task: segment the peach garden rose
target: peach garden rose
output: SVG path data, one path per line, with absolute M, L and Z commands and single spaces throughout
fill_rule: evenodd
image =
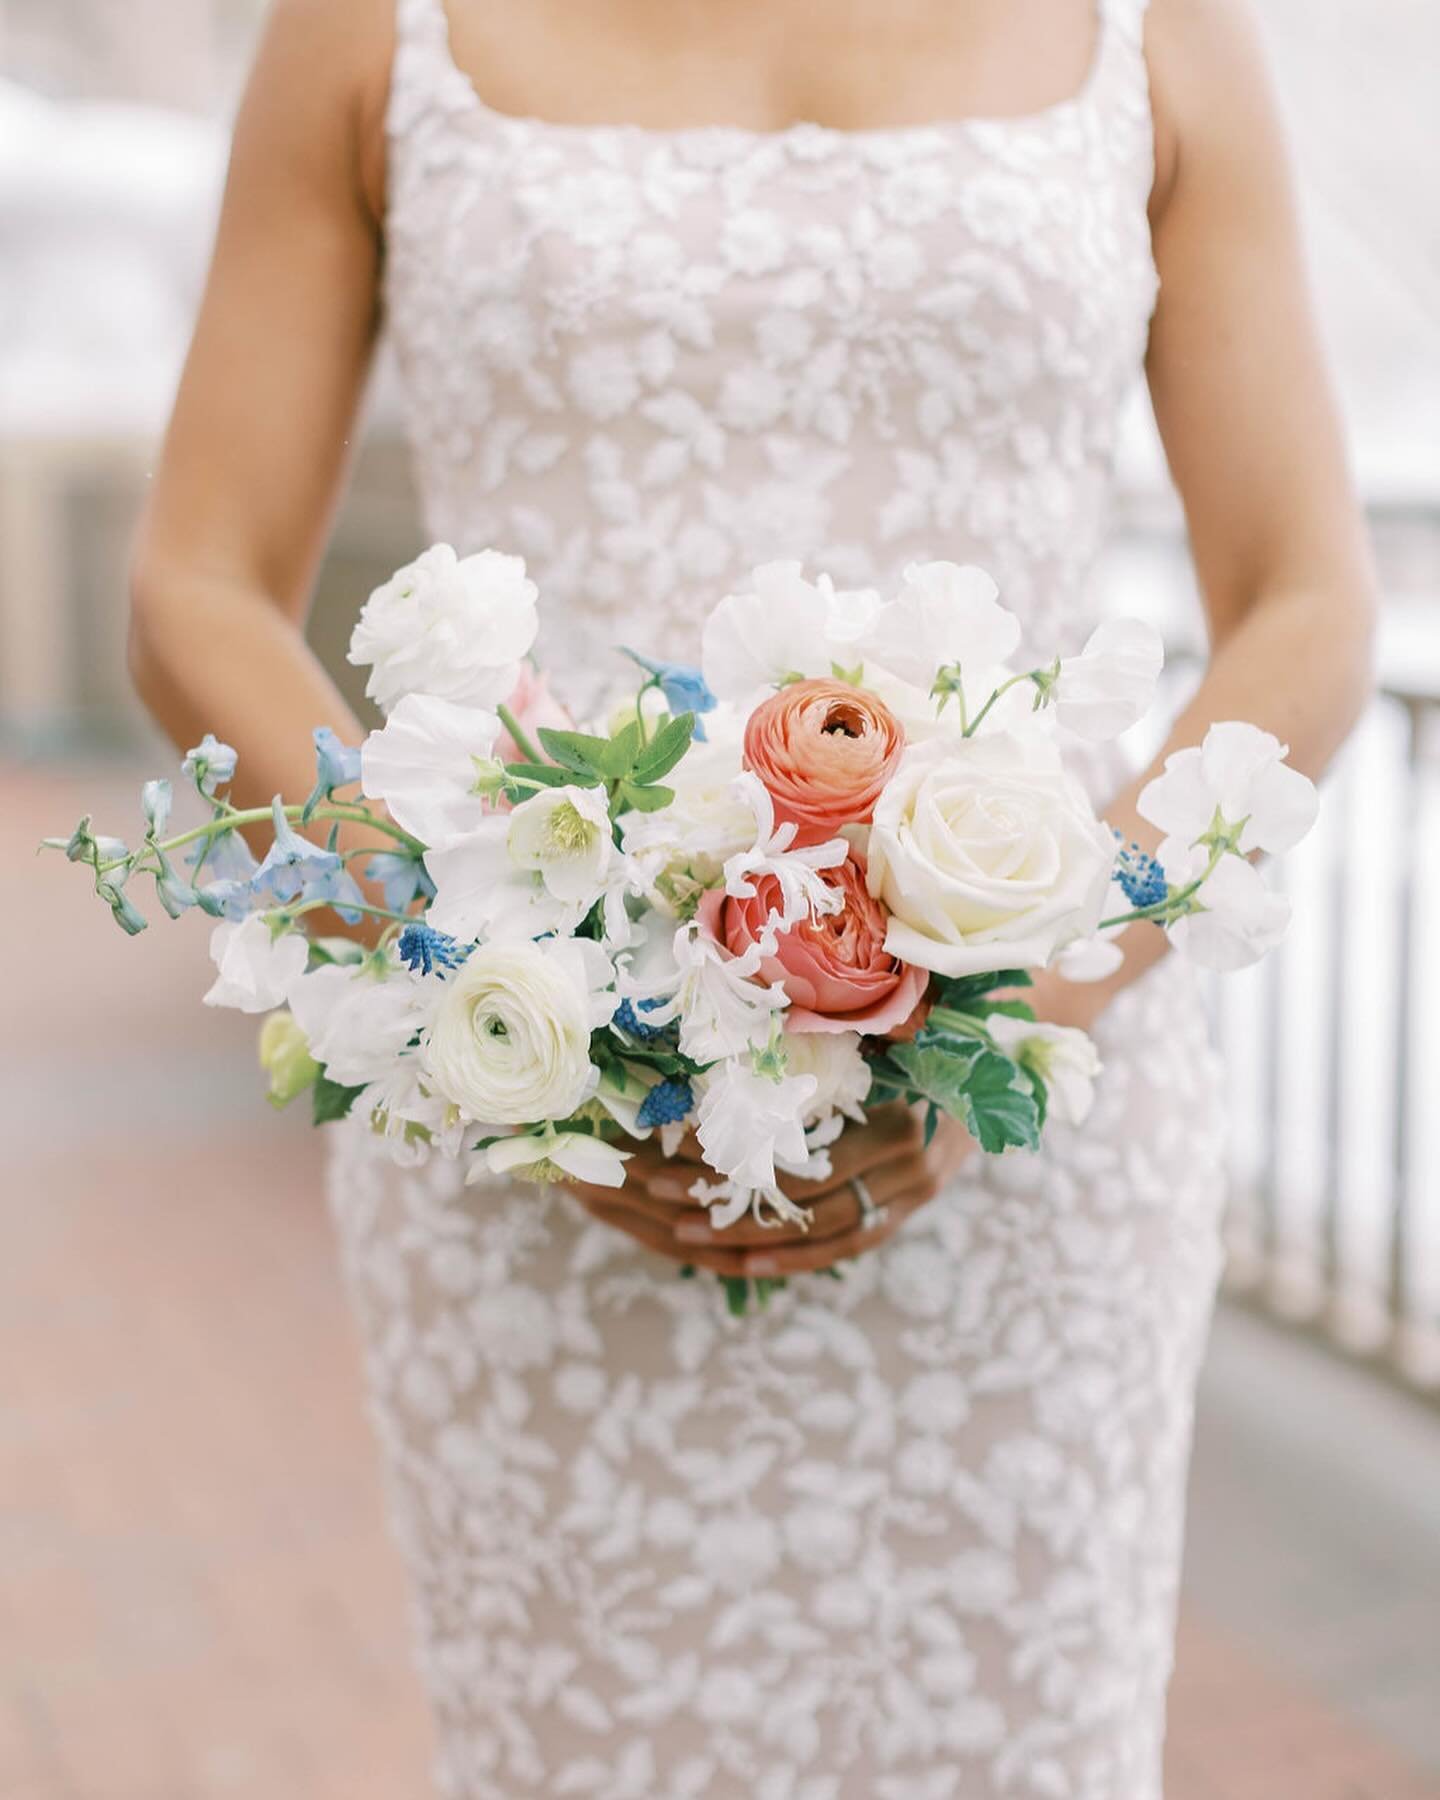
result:
M 814 844 L 836 835 L 843 826 L 867 823 L 880 793 L 898 765 L 905 744 L 902 728 L 889 708 L 873 694 L 833 679 L 817 678 L 788 684 L 755 709 L 749 718 L 744 735 L 744 764 L 762 780 L 774 803 L 776 822 L 797 825 L 796 844 Z

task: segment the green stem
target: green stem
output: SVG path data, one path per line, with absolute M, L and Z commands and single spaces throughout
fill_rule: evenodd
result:
M 251 824 L 260 824 L 273 818 L 273 807 L 267 806 L 228 813 L 155 846 L 168 855 L 192 842 Z M 427 847 L 417 838 L 359 805 L 330 804 L 316 808 L 311 819 L 341 820 L 365 824 L 385 833 L 418 854 Z M 127 855 L 99 865 L 97 872 L 103 875 L 131 861 Z M 291 821 L 299 821 L 304 811 L 302 804 L 281 807 L 282 814 Z
M 1172 913 L 1177 917 L 1185 916 L 1185 912 L 1175 910 L 1183 907 L 1207 881 L 1226 852 L 1223 847 L 1212 847 L 1207 867 L 1199 877 L 1161 902 L 1101 921 L 1098 930 L 1106 930 L 1137 922 L 1161 920 Z
M 659 686 L 658 678 L 652 676 L 638 689 L 635 705 L 635 715 L 640 737 L 641 748 L 646 747 L 647 735 L 643 707 L 644 696 L 648 691 Z
M 338 902 L 326 896 L 302 902 L 294 906 L 283 906 L 272 910 L 293 921 L 314 910 L 326 908 L 348 911 L 356 911 L 403 924 L 413 924 L 415 920 L 413 916 L 359 901 L 343 900 Z
M 498 717 L 526 761 L 539 764 L 549 760 L 538 749 L 521 726 L 508 706 L 502 703 L 496 709 Z
M 1017 685 L 1032 679 L 1032 672 L 1029 671 L 1012 676 L 995 689 L 972 721 L 964 724 L 964 696 L 960 695 L 963 735 L 968 738 L 974 734 L 987 715 L 1005 693 Z

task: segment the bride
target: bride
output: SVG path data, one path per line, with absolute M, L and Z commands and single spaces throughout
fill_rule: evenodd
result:
M 361 733 L 302 638 L 306 601 L 380 327 L 397 350 L 429 537 L 523 554 L 545 600 L 542 656 L 566 696 L 599 699 L 617 640 L 691 659 L 702 614 L 762 560 L 800 557 L 849 586 L 889 586 L 914 559 L 980 562 L 1047 653 L 1089 633 L 1118 411 L 1142 365 L 1186 512 L 1212 646 L 1208 669 L 1167 748 L 1196 741 L 1214 716 L 1260 720 L 1318 773 L 1366 696 L 1373 579 L 1309 307 L 1275 111 L 1239 0 L 678 0 L 277 0 L 239 122 L 216 259 L 134 567 L 133 666 L 141 692 L 180 745 L 212 729 L 239 747 L 245 805 L 309 788 L 312 724 Z M 957 1127 L 927 1148 L 904 1111 L 847 1133 L 809 1235 L 741 1227 L 713 1237 L 674 1167 L 638 1156 L 624 1191 L 455 1189 L 442 1169 L 396 1170 L 362 1129 L 340 1128 L 329 1188 L 363 1335 L 397 1532 L 412 1575 L 441 1792 L 477 1800 L 532 1794 L 673 1800 L 1158 1800 L 1193 1392 L 1220 1262 L 1221 1129 L 1200 1001 L 1155 932 L 1100 984 L 1040 983 L 1041 1010 L 1093 1030 L 1106 1065 L 1089 1122 L 983 1168 Z M 676 1280 L 679 1264 L 791 1278 L 762 1316 L 729 1319 L 717 1283 Z M 1147 842 L 1133 805 L 1142 773 L 1096 764 L 1089 774 L 1113 824 Z

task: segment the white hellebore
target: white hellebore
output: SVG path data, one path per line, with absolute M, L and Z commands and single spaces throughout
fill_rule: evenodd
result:
M 526 577 L 524 560 L 488 549 L 462 560 L 448 544 L 436 544 L 374 591 L 362 610 L 351 638 L 348 661 L 371 667 L 366 692 L 388 713 L 406 694 L 422 693 L 469 705 L 492 706 L 506 698 L 517 682 L 521 661 L 533 646 L 538 626 L 536 585 Z
M 467 1184 L 482 1179 L 485 1174 L 518 1176 L 523 1179 L 550 1180 L 569 1178 L 596 1186 L 619 1188 L 625 1181 L 624 1164 L 632 1154 L 587 1133 L 550 1130 L 536 1134 L 522 1134 L 500 1138 L 487 1146 L 483 1159 L 476 1162 L 467 1177 Z
M 749 709 L 767 691 L 793 679 L 830 675 L 836 663 L 847 668 L 860 658 L 861 647 L 880 604 L 878 595 L 868 591 L 836 591 L 827 575 L 812 584 L 803 577 L 801 563 L 776 561 L 754 569 L 749 591 L 725 597 L 711 612 L 702 631 L 702 672 L 715 697 Z
M 264 916 L 255 913 L 240 923 L 225 922 L 216 926 L 210 937 L 210 954 L 218 969 L 217 979 L 203 997 L 205 1005 L 235 1008 L 247 1013 L 267 1012 L 283 1004 L 306 967 L 309 943 L 303 933 L 287 933 L 274 938 Z
M 1109 741 L 1138 721 L 1150 707 L 1164 659 L 1162 638 L 1152 626 L 1136 618 L 1104 620 L 1091 634 L 1079 655 L 1063 659 L 1051 693 L 1061 725 L 1090 741 Z
M 985 1026 L 999 1048 L 1046 1083 L 1050 1110 L 1075 1127 L 1083 1123 L 1093 1105 L 1095 1081 L 1101 1071 L 1101 1062 L 1092 1040 L 1082 1030 L 995 1013 L 986 1017 Z
M 727 1061 L 708 1076 L 697 1112 L 697 1135 L 708 1165 L 740 1189 L 773 1189 L 776 1185 L 776 1162 L 803 1167 L 809 1156 L 803 1123 L 819 1086 L 814 1074 L 773 1076 L 756 1073 L 748 1057 Z
M 492 753 L 501 726 L 495 713 L 420 693 L 402 697 L 390 712 L 386 725 L 365 738 L 361 752 L 361 786 L 366 797 L 383 801 L 395 822 L 434 849 L 446 845 L 479 826 L 485 816 L 485 800 L 494 795 L 499 768 Z
M 868 849 L 868 886 L 893 914 L 884 947 L 903 960 L 951 977 L 1045 964 L 1069 942 L 1096 932 L 1116 852 L 1114 838 L 1096 817 L 1082 786 L 1066 770 L 1053 741 L 1040 734 L 997 731 L 972 738 L 935 739 L 909 747 L 876 805 Z
M 608 888 L 618 860 L 604 788 L 568 785 L 542 790 L 509 813 L 489 816 L 467 835 L 426 854 L 425 865 L 437 891 L 427 919 L 436 928 L 466 941 L 489 932 L 534 938 L 547 932 L 571 933 Z
M 998 587 L 991 577 L 979 568 L 941 561 L 907 566 L 898 595 L 878 611 L 870 626 L 865 646 L 867 659 L 928 695 L 942 669 L 963 687 L 966 706 L 972 717 L 1007 673 L 1007 665 L 1021 642 L 1019 619 L 998 603 Z
M 423 1026 L 439 991 L 439 983 L 419 981 L 409 970 L 396 964 L 382 972 L 369 959 L 357 964 L 327 964 L 302 977 L 290 991 L 290 1007 L 315 1060 L 323 1064 L 330 1079 L 354 1087 L 393 1077 L 396 1061 Z
M 465 964 L 446 981 L 422 1049 L 423 1061 L 433 1086 L 470 1119 L 489 1125 L 530 1124 L 567 1118 L 593 1094 L 599 1075 L 590 1061 L 591 1033 L 613 1013 L 612 966 L 599 946 L 585 939 L 489 943 L 472 951 Z

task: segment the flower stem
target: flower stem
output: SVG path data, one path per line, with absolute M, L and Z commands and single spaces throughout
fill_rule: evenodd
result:
M 223 831 L 235 831 L 242 825 L 261 825 L 275 816 L 271 807 L 253 806 L 244 812 L 232 812 L 194 828 L 154 846 L 168 855 L 201 838 L 215 838 Z M 388 820 L 379 818 L 366 806 L 317 806 L 310 817 L 314 819 L 345 819 L 361 825 L 370 825 L 418 854 L 426 848 L 421 841 Z M 97 874 L 106 875 L 132 860 L 129 856 L 118 856 L 97 866 Z M 298 820 L 305 810 L 304 806 L 282 806 L 280 810 L 287 819 Z
M 962 735 L 968 738 L 974 735 L 980 725 L 991 710 L 1005 693 L 1020 683 L 1032 679 L 1032 672 L 1028 671 L 1011 677 L 994 690 L 976 715 L 974 719 L 963 725 Z M 964 711 L 963 693 L 961 699 L 962 716 Z
M 1104 930 L 1137 922 L 1164 921 L 1169 913 L 1182 918 L 1190 909 L 1186 904 L 1210 877 L 1226 852 L 1223 846 L 1216 846 L 1211 849 L 1209 861 L 1201 875 L 1186 886 L 1147 907 L 1134 909 L 1130 912 L 1101 921 L 1098 930 Z
M 497 706 L 496 714 L 526 761 L 538 764 L 546 762 L 547 758 L 543 756 L 521 726 L 508 706 L 502 703 Z

